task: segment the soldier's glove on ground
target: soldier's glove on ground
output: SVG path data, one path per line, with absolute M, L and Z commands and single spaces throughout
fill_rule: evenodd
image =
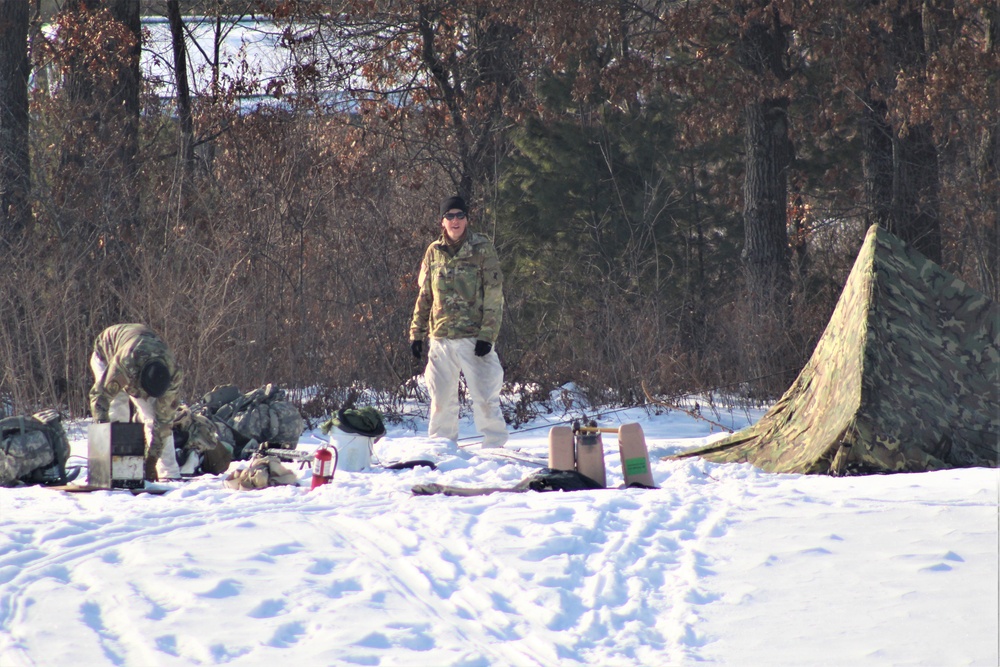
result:
M 492 348 L 492 344 L 485 341 L 477 340 L 475 344 L 475 356 L 482 357 L 486 355 L 490 352 Z
M 147 457 L 144 462 L 144 479 L 148 481 L 157 481 L 158 478 L 156 468 L 157 458 Z
M 411 351 L 413 355 L 416 359 L 420 359 L 422 355 L 423 349 L 423 340 L 415 340 L 411 342 Z

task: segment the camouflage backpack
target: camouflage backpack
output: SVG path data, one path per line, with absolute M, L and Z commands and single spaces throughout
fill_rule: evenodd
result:
M 70 453 L 68 440 L 58 412 L 47 410 L 31 416 L 17 416 L 0 419 L 0 486 L 12 486 L 19 481 L 28 484 L 53 484 L 64 483 L 66 479 L 65 465 Z
M 215 388 L 203 396 L 201 400 L 196 404 L 200 410 L 210 416 L 214 415 L 220 408 L 241 398 L 242 392 L 234 385 L 222 385 Z
M 240 457 L 244 448 L 252 442 L 256 444 L 268 443 L 272 448 L 294 449 L 305 427 L 305 422 L 295 405 L 285 399 L 285 390 L 269 384 L 248 393 L 240 395 L 216 408 L 217 404 L 234 395 L 235 386 L 218 387 L 204 397 L 197 408 L 212 419 L 227 426 L 232 431 L 234 457 Z

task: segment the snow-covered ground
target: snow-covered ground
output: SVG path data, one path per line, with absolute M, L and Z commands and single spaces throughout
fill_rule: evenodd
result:
M 423 421 L 393 426 L 374 449 L 382 462 L 432 457 L 438 469 L 338 471 L 331 483 L 310 492 L 310 471 L 289 463 L 301 485 L 242 492 L 226 490 L 219 476 L 163 485 L 172 490 L 161 496 L 123 492 L 67 493 L 36 487 L 0 489 L 0 666 L 366 665 L 488 666 L 555 665 L 922 665 L 930 667 L 998 664 L 998 516 L 1000 472 L 993 468 L 853 478 L 766 474 L 747 465 L 717 465 L 700 460 L 660 461 L 660 457 L 719 437 L 708 424 L 677 412 L 653 415 L 637 409 L 604 413 L 600 426 L 638 421 L 645 432 L 659 489 L 508 493 L 474 497 L 413 496 L 410 488 L 427 481 L 460 486 L 512 486 L 538 469 L 527 462 L 474 451 L 468 419 L 459 444 L 427 439 Z M 545 456 L 548 422 L 539 420 L 511 433 L 510 447 Z M 609 486 L 622 483 L 615 436 L 604 435 Z M 86 454 L 83 422 L 69 426 L 74 453 Z M 307 431 L 298 448 L 313 451 L 326 440 L 318 431 Z M 726 415 L 737 429 L 761 415 Z

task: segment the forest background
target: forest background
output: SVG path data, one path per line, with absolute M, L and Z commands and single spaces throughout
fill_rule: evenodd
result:
M 190 402 L 220 383 L 248 389 L 270 382 L 290 388 L 308 416 L 371 399 L 390 414 L 417 391 L 422 364 L 411 358 L 407 339 L 421 252 L 439 232 L 438 203 L 455 192 L 472 203 L 472 227 L 493 237 L 504 269 L 506 306 L 498 348 L 506 373 L 505 414 L 513 424 L 526 420 L 551 389 L 572 380 L 595 403 L 640 404 L 647 390 L 660 397 L 719 391 L 749 401 L 770 401 L 797 375 L 825 326 L 868 225 L 879 223 L 992 298 L 997 299 L 1000 201 L 1000 10 L 993 0 L 739 0 L 247 1 L 25 0 L 0 5 L 0 415 L 51 407 L 85 416 L 92 341 L 109 324 L 139 320 L 162 333 L 185 372 L 183 394 Z M 267 74 L 217 48 L 236 25 L 249 22 L 270 35 L 286 66 Z M 139 68 L 151 16 L 169 24 L 173 48 L 157 55 L 170 75 L 158 80 Z

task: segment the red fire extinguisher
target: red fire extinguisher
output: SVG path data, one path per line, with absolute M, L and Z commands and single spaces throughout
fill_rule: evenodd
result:
M 336 467 L 336 459 L 337 453 L 335 448 L 332 453 L 329 449 L 321 448 L 315 452 L 312 467 L 312 479 L 311 490 L 327 483 L 332 480 Z

